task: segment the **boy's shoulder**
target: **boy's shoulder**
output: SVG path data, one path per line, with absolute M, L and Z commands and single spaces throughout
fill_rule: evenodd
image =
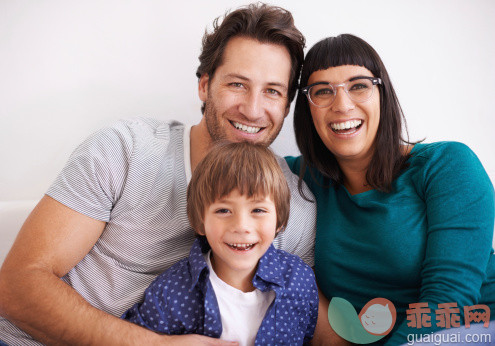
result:
M 179 286 L 179 288 L 183 289 L 187 287 L 190 288 L 192 284 L 192 277 L 190 269 L 189 258 L 184 258 L 170 267 L 155 278 L 155 279 L 149 287 L 151 289 L 155 291 L 159 291 L 164 292 L 174 288 L 174 286 Z
M 286 289 L 292 290 L 293 287 L 304 288 L 301 292 L 304 292 L 308 289 L 316 288 L 315 277 L 313 271 L 310 266 L 305 263 L 300 257 L 279 249 L 272 248 L 267 252 L 267 256 L 264 258 L 263 265 L 258 267 L 262 270 L 268 270 L 275 280 L 279 280 L 282 287 Z
M 296 267 L 306 268 L 310 271 L 312 272 L 311 267 L 304 262 L 299 256 L 292 254 L 284 250 L 274 248 L 274 251 L 276 255 L 280 260 L 283 265 L 283 267 L 291 268 Z

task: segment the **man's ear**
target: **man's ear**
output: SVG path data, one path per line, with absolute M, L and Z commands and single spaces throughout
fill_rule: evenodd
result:
M 209 76 L 205 73 L 200 77 L 198 85 L 198 93 L 199 97 L 202 102 L 206 102 L 208 95 Z

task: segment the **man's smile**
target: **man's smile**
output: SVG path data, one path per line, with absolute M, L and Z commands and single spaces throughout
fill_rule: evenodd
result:
M 254 134 L 259 132 L 262 128 L 263 127 L 258 127 L 250 126 L 234 121 L 230 121 L 231 124 L 237 129 L 250 134 Z

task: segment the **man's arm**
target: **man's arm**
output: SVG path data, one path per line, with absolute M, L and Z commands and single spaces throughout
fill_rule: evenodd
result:
M 162 336 L 99 310 L 93 307 L 78 294 L 75 290 L 60 279 L 70 270 L 89 252 L 100 236 L 105 226 L 105 222 L 92 219 L 69 208 L 46 195 L 32 212 L 22 227 L 13 246 L 0 271 L 0 314 L 37 339 L 46 344 L 103 344 L 107 345 L 156 344 L 208 343 L 217 344 L 232 344 L 200 336 Z

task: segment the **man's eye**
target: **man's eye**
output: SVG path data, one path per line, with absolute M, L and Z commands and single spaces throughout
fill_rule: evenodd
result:
M 242 88 L 243 86 L 243 84 L 238 82 L 233 82 L 228 84 L 231 86 L 237 88 Z
M 266 91 L 268 94 L 278 96 L 276 95 L 281 95 L 281 94 L 278 90 L 272 89 L 267 89 L 267 91 Z

